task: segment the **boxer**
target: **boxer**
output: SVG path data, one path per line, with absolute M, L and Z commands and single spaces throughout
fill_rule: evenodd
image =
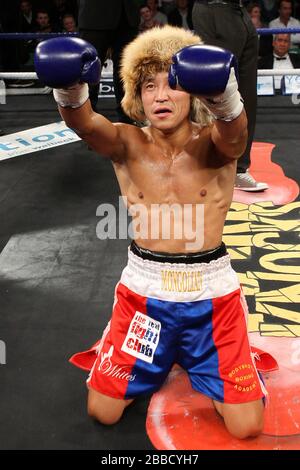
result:
M 100 78 L 100 65 L 96 51 L 91 45 L 78 38 L 59 37 L 40 43 L 36 50 L 35 65 L 40 80 L 52 87 L 62 118 L 94 150 L 112 161 L 121 191 L 135 220 L 137 216 L 136 206 L 143 208 L 129 251 L 128 263 L 116 288 L 112 317 L 101 338 L 89 351 L 72 356 L 72 362 L 91 371 L 88 380 L 88 413 L 104 424 L 113 424 L 119 420 L 126 406 L 140 394 L 152 393 L 161 387 L 173 364 L 177 363 L 187 371 L 193 388 L 211 398 L 231 434 L 239 438 L 254 436 L 261 432 L 263 424 L 263 399 L 266 392 L 258 374 L 248 340 L 246 320 L 247 308 L 237 275 L 232 268 L 222 237 L 226 215 L 231 203 L 238 159 L 243 153 L 247 140 L 247 120 L 238 88 L 233 54 L 221 48 L 203 45 L 199 37 L 183 29 L 167 26 L 147 31 L 139 36 L 124 49 L 121 72 L 125 93 L 122 105 L 128 116 L 141 124 L 137 126 L 120 123 L 113 124 L 103 116 L 93 111 L 88 97 L 88 83 L 97 83 Z M 166 237 L 161 226 L 162 207 L 174 206 L 181 208 L 188 204 L 192 236 L 184 231 L 178 237 L 178 229 L 182 218 L 171 211 L 169 233 Z M 202 216 L 202 227 L 196 225 L 199 212 Z M 148 228 L 146 236 L 138 228 L 143 225 Z M 153 216 L 153 206 L 159 209 Z

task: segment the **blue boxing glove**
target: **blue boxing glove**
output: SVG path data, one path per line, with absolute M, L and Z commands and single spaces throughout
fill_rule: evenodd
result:
M 58 37 L 40 42 L 36 49 L 34 60 L 36 73 L 41 82 L 54 89 L 54 97 L 60 106 L 76 108 L 82 105 L 89 98 L 88 88 L 87 84 L 95 84 L 100 82 L 101 66 L 100 61 L 97 56 L 97 51 L 91 44 L 79 38 L 71 37 Z
M 209 110 L 215 119 L 220 119 L 226 121 L 231 121 L 239 116 L 243 109 L 243 102 L 239 93 L 235 70 L 236 62 L 234 55 L 230 52 L 224 49 L 217 47 L 198 44 L 186 47 L 177 52 L 173 57 L 173 62 L 169 71 L 169 83 L 171 88 L 180 88 L 187 92 L 200 98 Z

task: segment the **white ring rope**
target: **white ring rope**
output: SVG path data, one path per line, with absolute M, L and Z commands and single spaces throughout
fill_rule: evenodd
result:
M 37 80 L 38 78 L 36 73 L 34 72 L 0 72 L 0 79 L 9 79 L 28 80 L 28 79 L 33 80 L 31 79 Z
M 35 72 L 0 72 L 0 79 L 8 79 L 29 80 L 27 79 L 33 80 L 37 80 L 38 78 Z M 287 69 L 281 69 L 277 70 L 271 69 L 259 69 L 257 72 L 259 76 L 267 76 L 271 75 L 275 76 L 288 75 L 300 75 L 300 69 L 291 69 L 285 68 Z M 111 77 L 112 79 L 112 74 L 105 74 L 104 72 L 103 77 Z

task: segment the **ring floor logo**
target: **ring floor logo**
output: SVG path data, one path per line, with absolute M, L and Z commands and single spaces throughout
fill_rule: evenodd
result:
M 31 129 L 0 137 L 0 161 L 18 156 L 35 152 L 58 146 L 63 145 L 81 140 L 75 133 L 73 130 L 67 127 L 64 121 L 59 122 Z
M 249 305 L 249 332 L 258 332 L 262 336 L 285 337 L 300 337 L 300 316 L 299 312 L 300 296 L 300 270 L 299 265 L 300 253 L 299 234 L 300 224 L 299 220 L 300 202 L 296 201 L 282 206 L 276 206 L 271 202 L 266 202 L 251 204 L 233 203 L 227 217 L 223 240 L 226 244 L 237 272 Z

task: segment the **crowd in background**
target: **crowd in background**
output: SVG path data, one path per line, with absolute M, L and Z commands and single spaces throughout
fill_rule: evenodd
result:
M 25 33 L 32 32 L 38 33 L 67 32 L 77 32 L 78 6 L 78 0 L 1 0 L 0 13 L 0 32 L 21 32 Z M 187 29 L 193 30 L 192 15 L 193 0 L 140 0 L 140 22 L 139 31 L 141 32 L 153 27 L 163 25 L 167 23 Z M 254 1 L 243 1 L 256 28 L 289 26 L 300 27 L 300 0 L 258 0 Z M 33 70 L 33 54 L 38 40 L 17 41 L 3 40 L 0 44 L 0 70 L 7 71 Z M 272 36 L 260 36 L 259 47 L 259 58 L 272 53 Z M 290 52 L 300 53 L 300 34 L 291 35 Z

